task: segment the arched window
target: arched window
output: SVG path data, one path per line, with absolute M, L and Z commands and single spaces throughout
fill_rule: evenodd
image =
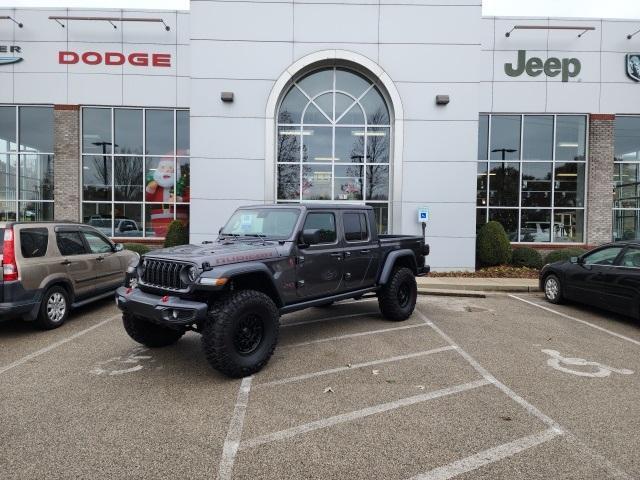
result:
M 277 132 L 277 199 L 279 203 L 307 201 L 321 201 L 365 203 L 374 207 L 380 233 L 387 233 L 390 191 L 390 149 L 391 119 L 387 104 L 376 85 L 363 76 L 343 68 L 333 67 L 313 71 L 295 81 L 283 98 L 278 111 Z

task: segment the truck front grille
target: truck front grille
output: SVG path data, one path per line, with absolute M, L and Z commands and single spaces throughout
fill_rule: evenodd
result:
M 144 269 L 141 278 L 142 282 L 146 285 L 156 288 L 172 290 L 182 290 L 188 287 L 182 280 L 180 275 L 183 270 L 190 267 L 190 265 L 182 263 L 163 260 L 149 259 L 144 259 Z

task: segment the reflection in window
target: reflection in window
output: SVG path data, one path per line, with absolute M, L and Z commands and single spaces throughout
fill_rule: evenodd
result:
M 0 110 L 0 221 L 14 220 L 29 221 L 42 221 L 53 220 L 54 205 L 53 201 L 54 179 L 53 130 L 53 109 L 49 107 L 21 106 L 2 106 Z
M 388 208 L 390 181 L 389 177 L 391 122 L 388 107 L 379 89 L 363 75 L 341 68 L 327 68 L 310 73 L 298 80 L 289 88 L 280 105 L 278 113 L 278 128 L 276 133 L 277 159 L 277 201 L 292 201 L 313 200 L 366 202 L 374 207 L 380 232 L 386 232 L 388 227 Z
M 490 220 L 500 221 L 513 242 L 583 242 L 585 187 L 585 141 L 586 117 L 577 115 L 513 115 L 480 115 L 479 122 L 477 183 L 477 228 Z M 621 190 L 619 195 L 622 199 L 628 193 Z M 488 155 L 491 161 L 485 161 Z
M 82 204 L 83 222 L 98 228 L 104 235 L 119 237 L 164 237 L 170 221 L 179 220 L 186 225 L 188 221 L 190 193 L 189 124 L 189 112 L 184 110 L 117 108 L 90 108 L 82 108 L 83 139 L 82 152 Z
M 615 158 L 613 180 L 614 187 L 613 208 L 613 240 L 634 240 L 640 238 L 640 116 L 616 116 L 615 123 Z

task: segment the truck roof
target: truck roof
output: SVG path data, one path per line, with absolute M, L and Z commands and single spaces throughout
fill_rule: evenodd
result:
M 373 207 L 368 205 L 356 204 L 342 204 L 314 203 L 306 203 L 271 204 L 262 204 L 250 205 L 239 207 L 239 209 L 271 208 L 303 208 L 309 210 L 321 209 L 326 210 L 349 209 L 372 210 Z

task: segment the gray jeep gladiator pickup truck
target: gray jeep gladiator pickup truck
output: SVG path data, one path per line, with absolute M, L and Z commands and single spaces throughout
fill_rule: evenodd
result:
M 188 245 L 153 251 L 143 256 L 137 266 L 129 267 L 125 284 L 116 291 L 116 303 L 123 312 L 124 328 L 132 339 L 149 347 L 162 347 L 175 343 L 189 330 L 201 333 L 205 355 L 211 366 L 230 377 L 243 377 L 259 371 L 269 360 L 277 344 L 280 315 L 312 307 L 323 307 L 340 300 L 377 296 L 380 309 L 386 319 L 396 321 L 406 320 L 414 310 L 417 294 L 415 277 L 430 272 L 424 261 L 430 250 L 421 236 L 378 235 L 373 210 L 369 206 L 312 204 L 281 205 L 242 206 L 220 230 L 218 240 L 200 245 Z

